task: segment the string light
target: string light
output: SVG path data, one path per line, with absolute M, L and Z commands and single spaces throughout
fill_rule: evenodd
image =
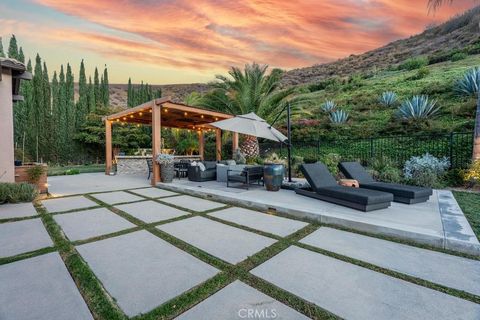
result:
M 123 116 L 123 120 L 126 120 L 128 118 L 124 117 Z
M 203 113 L 201 116 L 202 120 L 204 117 Z
M 121 120 L 117 118 L 116 121 L 119 122 Z
M 187 116 L 188 115 L 187 112 L 184 112 L 184 116 Z
M 139 112 L 139 116 L 142 116 L 144 114 L 141 112 Z
M 134 116 L 132 115 L 130 115 L 130 118 L 134 118 Z
M 215 117 L 215 121 L 218 121 L 218 119 L 219 118 Z

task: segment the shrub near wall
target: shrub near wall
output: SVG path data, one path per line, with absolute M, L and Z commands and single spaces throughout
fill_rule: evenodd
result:
M 0 204 L 7 203 L 30 202 L 34 200 L 37 195 L 37 191 L 34 185 L 24 183 L 0 183 Z

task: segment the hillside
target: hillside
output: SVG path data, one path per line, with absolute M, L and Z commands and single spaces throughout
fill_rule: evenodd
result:
M 380 70 L 386 69 L 403 61 L 409 58 L 422 55 L 434 58 L 479 42 L 480 38 L 479 26 L 480 18 L 480 6 L 472 9 L 460 16 L 454 18 L 438 26 L 430 28 L 420 34 L 404 39 L 393 42 L 385 46 L 365 53 L 360 55 L 352 55 L 346 58 L 334 62 L 291 70 L 285 73 L 283 80 L 283 86 L 287 86 L 317 82 L 333 76 L 343 77 L 361 73 L 374 73 Z
M 437 133 L 444 133 L 454 131 L 471 131 L 473 127 L 476 101 L 474 97 L 460 97 L 455 93 L 454 88 L 456 81 L 461 78 L 466 71 L 474 66 L 480 66 L 480 55 L 471 55 L 463 59 L 455 62 L 449 61 L 435 64 L 422 68 L 425 75 L 419 78 L 419 70 L 402 70 L 390 71 L 386 70 L 365 78 L 355 77 L 347 81 L 329 81 L 324 89 L 315 85 L 303 85 L 301 97 L 309 100 L 302 107 L 309 114 L 296 120 L 295 138 L 307 139 L 311 136 L 335 137 L 339 135 L 346 137 L 368 137 L 400 134 Z M 436 100 L 440 110 L 439 114 L 429 121 L 420 123 L 416 125 L 404 123 L 396 117 L 397 107 L 405 99 L 418 94 L 428 95 L 430 99 Z M 327 100 L 334 100 L 339 109 L 349 112 L 348 126 L 332 126 L 326 113 L 322 112 L 320 106 Z M 394 91 L 398 96 L 398 103 L 393 107 L 389 108 L 382 106 L 379 102 L 380 95 L 386 91 Z

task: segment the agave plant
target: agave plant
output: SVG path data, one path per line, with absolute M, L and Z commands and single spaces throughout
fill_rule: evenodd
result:
M 397 100 L 397 95 L 395 92 L 389 91 L 385 91 L 387 92 L 383 92 L 379 99 L 379 101 L 382 105 L 386 107 L 390 107 L 394 105 Z
M 425 95 L 418 95 L 404 101 L 398 110 L 398 118 L 405 120 L 414 120 L 427 119 L 432 117 L 438 112 L 440 108 L 436 106 L 436 100 L 429 100 L 429 97 Z
M 321 105 L 321 109 L 326 113 L 330 113 L 334 111 L 337 107 L 336 103 L 335 102 L 331 100 L 327 100 Z
M 480 67 L 476 67 L 467 71 L 464 75 L 462 79 L 461 79 L 456 83 L 455 90 L 458 93 L 462 95 L 473 95 L 477 93 L 480 85 Z
M 334 124 L 343 124 L 347 121 L 349 116 L 348 113 L 342 110 L 338 110 L 331 112 L 329 116 L 330 122 Z

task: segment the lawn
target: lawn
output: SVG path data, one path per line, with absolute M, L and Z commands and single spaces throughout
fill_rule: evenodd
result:
M 469 222 L 478 239 L 480 239 L 480 194 L 478 193 L 464 192 L 454 191 L 454 195 L 463 211 Z
M 86 173 L 101 172 L 105 171 L 105 164 L 92 164 L 88 165 L 82 165 L 60 166 L 53 166 L 48 168 L 48 176 L 54 176 L 71 174 Z

